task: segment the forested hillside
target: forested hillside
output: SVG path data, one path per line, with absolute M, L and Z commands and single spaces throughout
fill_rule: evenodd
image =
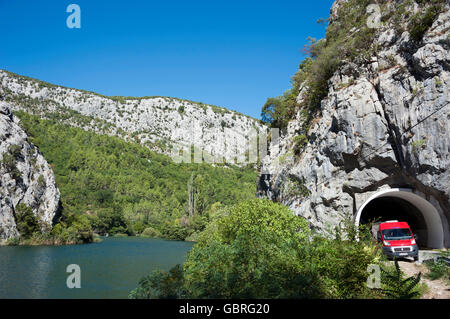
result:
M 170 157 L 155 153 L 136 143 L 126 142 L 117 137 L 107 136 L 60 124 L 54 121 L 41 119 L 37 116 L 20 111 L 15 113 L 21 120 L 22 126 L 53 168 L 61 195 L 63 211 L 60 225 L 55 227 L 53 232 L 60 237 L 79 236 L 80 227 L 83 233 L 93 231 L 103 235 L 136 234 L 182 240 L 195 238 L 196 234 L 204 228 L 213 213 L 223 206 L 254 197 L 256 193 L 257 172 L 253 169 L 220 166 L 214 167 L 208 164 L 175 164 Z

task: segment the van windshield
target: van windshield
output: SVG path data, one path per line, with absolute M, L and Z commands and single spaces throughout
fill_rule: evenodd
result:
M 409 229 L 405 229 L 397 228 L 395 229 L 390 229 L 382 230 L 383 236 L 385 240 L 402 240 L 411 239 L 412 237 L 411 233 Z

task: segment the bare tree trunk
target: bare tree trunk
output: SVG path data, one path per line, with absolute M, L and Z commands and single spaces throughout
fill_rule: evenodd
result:
M 194 187 L 193 185 L 194 173 L 192 173 L 190 178 L 188 182 L 188 201 L 189 209 L 188 209 L 190 218 L 191 217 L 193 217 L 194 213 L 195 206 Z

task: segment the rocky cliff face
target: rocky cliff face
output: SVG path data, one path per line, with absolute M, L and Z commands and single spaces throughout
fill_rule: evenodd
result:
M 249 136 L 251 132 L 266 129 L 259 121 L 239 113 L 215 106 L 173 98 L 163 97 L 145 97 L 141 98 L 109 97 L 90 92 L 67 88 L 43 82 L 0 70 L 0 89 L 4 91 L 5 100 L 11 103 L 13 110 L 23 110 L 30 113 L 38 114 L 43 118 L 57 119 L 63 123 L 106 134 L 119 136 L 127 140 L 136 141 L 158 152 L 171 154 L 171 148 L 175 145 L 194 145 L 197 149 L 202 149 L 209 154 L 223 155 L 231 157 L 235 149 L 243 149 L 246 142 L 245 136 Z
M 398 187 L 411 189 L 432 204 L 439 214 L 445 236 L 445 246 L 449 247 L 450 195 L 450 107 L 449 87 L 450 81 L 450 11 L 448 1 L 444 9 L 426 32 L 421 41 L 413 41 L 409 31 L 395 32 L 393 21 L 387 20 L 376 31 L 375 40 L 379 50 L 362 65 L 344 60 L 328 82 L 328 94 L 321 102 L 320 109 L 306 131 L 304 113 L 299 109 L 296 118 L 290 121 L 285 134 L 279 141 L 280 152 L 273 152 L 265 159 L 259 187 L 260 194 L 288 205 L 295 213 L 308 219 L 315 228 L 321 231 L 334 227 L 346 216 L 355 217 L 362 204 L 371 195 L 381 190 Z M 300 134 L 305 134 L 309 140 L 298 155 L 293 155 L 294 139 Z M 337 17 L 338 9 L 345 1 L 336 1 L 331 10 L 331 25 Z M 413 1 L 405 1 L 406 11 L 414 14 L 419 6 Z M 301 104 L 304 99 L 304 89 L 301 85 L 297 101 Z
M 12 113 L 10 106 L 5 102 L 0 101 L 0 223 L 0 241 L 13 237 L 19 236 L 15 220 L 16 209 L 19 204 L 24 204 L 32 209 L 33 214 L 36 216 L 42 230 L 48 230 L 57 218 L 60 206 L 60 193 L 55 183 L 55 179 L 51 168 L 37 148 L 28 141 L 26 133 L 18 126 L 18 120 Z

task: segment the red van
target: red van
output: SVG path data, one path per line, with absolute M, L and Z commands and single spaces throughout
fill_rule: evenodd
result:
M 394 220 L 396 221 L 388 221 L 375 224 L 372 227 L 372 233 L 376 232 L 377 241 L 382 243 L 383 251 L 388 258 L 400 257 L 413 257 L 416 262 L 418 259 L 418 247 L 416 243 L 416 238 L 413 234 L 407 222 L 401 222 Z

